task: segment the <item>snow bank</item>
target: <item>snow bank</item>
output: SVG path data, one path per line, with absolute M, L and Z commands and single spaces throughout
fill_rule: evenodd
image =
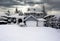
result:
M 59 33 L 60 30 L 52 29 L 54 28 L 44 27 L 20 27 L 17 25 L 0 25 L 0 41 L 60 41 L 60 31 Z

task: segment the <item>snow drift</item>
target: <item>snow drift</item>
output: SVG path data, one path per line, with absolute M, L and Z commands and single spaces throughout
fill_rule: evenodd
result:
M 45 27 L 20 27 L 17 25 L 0 25 L 0 41 L 60 41 L 60 30 L 54 29 L 55 28 Z

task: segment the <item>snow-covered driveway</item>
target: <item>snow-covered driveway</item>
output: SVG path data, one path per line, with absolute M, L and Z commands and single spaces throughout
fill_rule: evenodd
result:
M 60 41 L 60 30 L 55 29 L 47 27 L 34 27 L 36 28 L 32 27 L 20 27 L 17 25 L 0 25 L 0 41 Z

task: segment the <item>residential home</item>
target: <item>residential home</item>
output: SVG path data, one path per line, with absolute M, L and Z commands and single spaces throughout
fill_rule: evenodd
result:
M 36 17 L 37 18 L 44 18 L 47 14 L 45 11 L 45 7 L 43 5 L 42 9 L 37 7 L 31 7 L 27 9 L 27 12 L 23 13 L 27 16 L 32 15 Z

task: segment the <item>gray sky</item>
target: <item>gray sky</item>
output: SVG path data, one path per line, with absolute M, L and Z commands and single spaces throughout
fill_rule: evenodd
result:
M 41 3 L 41 0 L 0 0 L 0 6 L 5 6 L 5 7 L 12 6 L 12 5 L 25 5 L 25 3 L 23 3 L 28 1 L 28 2 L 32 2 L 32 5 L 33 3 L 35 4 L 35 3 Z M 52 8 L 60 10 L 60 0 L 43 0 L 43 2 L 48 4 L 51 5 Z M 36 2 L 34 3 L 34 2 Z M 27 3 L 26 4 L 27 4 Z
M 20 10 L 23 9 L 21 10 L 25 12 L 26 10 L 29 6 L 29 5 L 34 4 L 38 3 L 37 4 L 43 3 L 43 2 L 47 4 L 46 6 L 50 7 L 45 9 L 49 12 L 46 13 L 51 14 L 58 14 L 56 13 L 60 14 L 60 0 L 0 0 L 0 12 L 7 12 L 5 11 L 10 10 L 12 13 L 14 11 L 17 6 Z M 28 6 L 25 5 L 28 4 Z M 14 8 L 14 6 L 15 6 L 15 7 Z

